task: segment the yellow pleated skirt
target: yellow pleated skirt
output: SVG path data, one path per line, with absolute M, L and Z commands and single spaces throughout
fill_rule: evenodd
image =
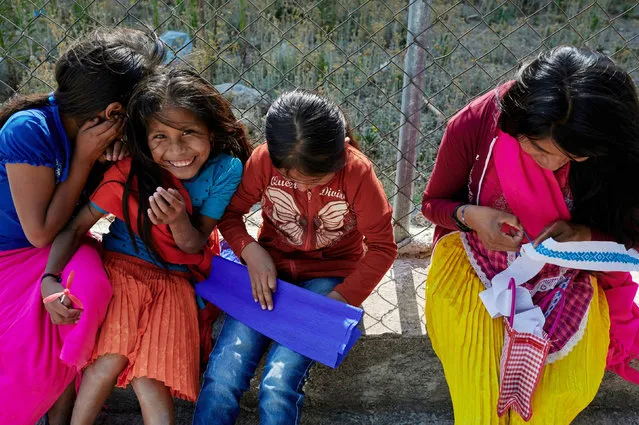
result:
M 504 338 L 504 328 L 503 319 L 491 319 L 478 295 L 485 288 L 470 264 L 458 232 L 441 238 L 434 250 L 426 284 L 426 318 L 427 330 L 434 350 L 442 363 L 452 400 L 456 425 L 490 425 L 525 424 L 520 416 L 511 410 L 499 419 L 497 412 L 497 404 L 499 393 L 499 367 Z M 610 323 L 607 303 L 603 291 L 592 277 L 592 282 L 596 289 L 588 312 L 587 325 L 583 337 L 567 356 L 553 363 L 546 365 L 533 398 L 533 415 L 528 424 L 558 425 L 569 424 L 594 398 L 602 381 L 608 352 Z

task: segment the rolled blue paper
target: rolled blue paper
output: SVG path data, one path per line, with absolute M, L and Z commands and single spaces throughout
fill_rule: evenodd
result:
M 244 265 L 219 257 L 215 257 L 212 264 L 212 271 L 209 278 L 195 285 L 196 293 L 239 321 L 284 346 L 296 352 L 330 367 L 337 368 L 360 336 L 361 332 L 357 327 L 363 316 L 363 310 L 312 292 L 281 280 L 277 279 L 277 290 L 273 294 L 274 310 L 262 310 L 260 304 L 254 301 L 248 271 Z

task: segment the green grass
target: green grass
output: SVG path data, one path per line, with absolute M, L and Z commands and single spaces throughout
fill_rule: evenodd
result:
M 403 61 L 406 39 L 407 0 L 332 0 L 301 2 L 286 1 L 158 0 L 132 2 L 105 0 L 58 0 L 47 3 L 44 8 L 45 16 L 34 16 L 34 3 L 26 0 L 0 1 L 0 50 L 9 70 L 9 84 L 26 92 L 49 90 L 53 84 L 53 61 L 71 40 L 100 25 L 113 26 L 117 24 L 154 29 L 159 35 L 167 30 L 182 30 L 195 37 L 195 51 L 188 59 L 189 64 L 213 83 L 238 81 L 259 90 L 272 99 L 284 91 L 299 87 L 319 91 L 338 102 L 349 117 L 364 150 L 377 165 L 377 171 L 389 196 L 393 194 L 399 127 Z M 442 0 L 433 0 L 428 34 L 423 96 L 446 117 L 450 117 L 472 98 L 510 78 L 518 62 L 545 48 L 567 43 L 585 45 L 609 54 L 639 81 L 639 41 L 625 42 L 639 32 L 639 8 L 634 1 L 618 0 L 557 0 L 552 3 L 535 0 L 474 0 L 458 3 Z M 418 204 L 435 157 L 446 120 L 424 107 L 423 111 L 414 200 Z M 614 20 L 615 31 L 609 27 L 610 19 L 623 14 Z M 252 117 L 255 111 L 238 111 Z

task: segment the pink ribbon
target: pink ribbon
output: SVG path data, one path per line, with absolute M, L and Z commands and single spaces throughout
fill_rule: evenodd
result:
M 70 290 L 73 280 L 74 276 L 74 272 L 72 270 L 67 279 L 66 287 L 62 292 L 58 292 L 50 295 L 43 299 L 44 304 L 50 303 L 59 299 L 59 298 L 64 296 L 69 298 L 76 307 L 75 308 L 82 310 L 83 306 L 82 302 L 75 296 L 71 294 Z

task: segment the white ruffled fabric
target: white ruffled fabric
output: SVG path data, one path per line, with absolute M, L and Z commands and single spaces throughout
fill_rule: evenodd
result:
M 545 337 L 543 329 L 545 317 L 541 309 L 533 304 L 532 297 L 529 291 L 521 286 L 539 273 L 546 263 L 579 270 L 602 271 L 639 271 L 639 253 L 633 249 L 627 250 L 623 245 L 613 242 L 592 241 L 588 242 L 567 242 L 561 243 L 549 238 L 536 248 L 530 243 L 522 246 L 519 257 L 506 269 L 494 277 L 491 282 L 492 287 L 480 293 L 480 298 L 492 318 L 503 317 L 510 317 L 512 302 L 512 291 L 509 287 L 510 280 L 515 279 L 515 306 L 513 320 L 513 327 L 516 331 L 531 333 L 540 337 Z

